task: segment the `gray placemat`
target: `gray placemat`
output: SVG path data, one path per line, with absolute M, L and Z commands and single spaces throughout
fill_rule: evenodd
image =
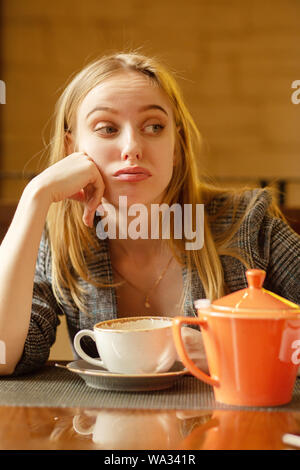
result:
M 224 405 L 215 401 L 212 387 L 189 375 L 183 377 L 170 388 L 162 391 L 136 392 L 122 392 L 97 390 L 87 386 L 82 378 L 67 370 L 50 366 L 46 366 L 34 374 L 17 377 L 0 377 L 0 406 L 23 406 L 46 407 L 77 407 L 100 408 L 157 409 L 227 409 L 238 408 Z M 278 407 L 248 408 L 252 410 L 287 411 L 300 411 L 300 378 L 298 378 L 295 385 L 292 401 L 288 404 Z

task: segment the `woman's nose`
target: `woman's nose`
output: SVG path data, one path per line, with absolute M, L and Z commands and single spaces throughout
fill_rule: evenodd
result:
M 138 160 L 142 159 L 142 150 L 137 138 L 136 137 L 133 133 L 129 133 L 126 137 L 121 153 L 121 159 L 124 160 Z

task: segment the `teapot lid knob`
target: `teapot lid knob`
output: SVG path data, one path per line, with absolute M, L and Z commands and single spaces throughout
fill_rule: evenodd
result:
M 246 271 L 246 275 L 248 284 L 250 288 L 262 288 L 264 280 L 265 280 L 266 273 L 264 270 L 256 269 L 251 269 Z

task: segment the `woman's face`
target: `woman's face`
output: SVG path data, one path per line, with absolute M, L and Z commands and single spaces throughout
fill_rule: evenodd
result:
M 91 90 L 86 96 L 79 107 L 77 114 L 76 137 L 76 150 L 85 152 L 94 160 L 102 175 L 105 185 L 105 191 L 104 196 L 107 201 L 117 206 L 119 201 L 119 196 L 127 196 L 127 204 L 141 203 L 145 204 L 161 202 L 166 188 L 172 176 L 173 171 L 175 147 L 175 129 L 172 108 L 169 99 L 159 87 L 151 82 L 147 76 L 137 72 L 121 72 Z M 140 167 L 135 175 L 126 173 L 115 175 L 118 171 L 129 169 Z

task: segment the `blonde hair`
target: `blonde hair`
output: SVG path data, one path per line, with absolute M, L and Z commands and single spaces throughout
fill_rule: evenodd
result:
M 89 91 L 99 84 L 121 71 L 135 71 L 145 75 L 165 92 L 171 102 L 177 131 L 176 140 L 176 163 L 171 181 L 166 189 L 164 202 L 170 205 L 174 203 L 189 204 L 195 207 L 197 203 L 208 203 L 217 195 L 225 191 L 201 182 L 198 162 L 201 143 L 201 136 L 193 119 L 185 104 L 176 80 L 171 73 L 155 59 L 134 53 L 118 53 L 103 57 L 86 66 L 68 85 L 57 102 L 55 113 L 55 125 L 50 150 L 50 165 L 55 163 L 67 155 L 65 141 L 65 134 L 76 127 L 76 113 L 80 104 Z M 85 311 L 83 298 L 84 290 L 78 280 L 80 278 L 98 287 L 114 286 L 99 279 L 94 279 L 88 269 L 88 262 L 93 256 L 100 241 L 96 238 L 95 230 L 87 228 L 82 222 L 83 208 L 81 203 L 68 199 L 51 205 L 47 218 L 47 225 L 52 255 L 52 276 L 53 290 L 57 300 L 61 302 L 60 296 L 66 298 L 64 289 L 68 289 L 74 302 L 79 309 Z M 204 223 L 204 245 L 201 250 L 185 251 L 185 239 L 179 240 L 172 238 L 168 241 L 175 257 L 182 264 L 186 261 L 189 275 L 187 280 L 185 296 L 191 286 L 191 271 L 196 269 L 203 285 L 206 297 L 212 299 L 218 298 L 224 294 L 224 280 L 220 254 L 228 254 L 239 257 L 247 266 L 246 258 L 236 253 L 232 253 L 229 247 L 232 236 L 237 229 L 237 225 L 226 235 L 218 239 L 214 238 L 211 232 L 209 222 L 205 216 Z

